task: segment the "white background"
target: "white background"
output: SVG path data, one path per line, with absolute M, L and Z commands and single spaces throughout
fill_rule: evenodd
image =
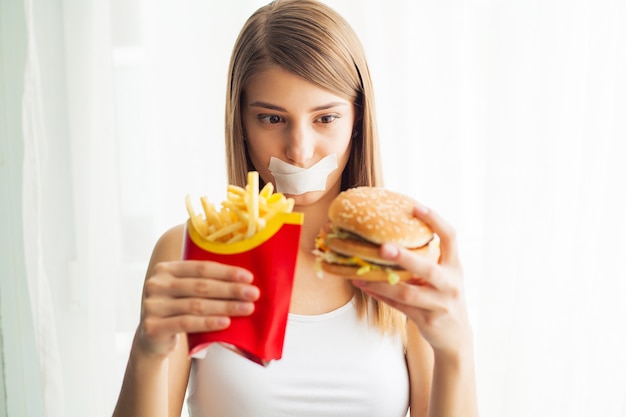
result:
M 571 416 L 626 417 L 626 272 L 622 262 L 626 251 L 626 168 L 626 1 L 582 1 L 357 1 L 327 1 L 348 19 L 362 39 L 374 77 L 387 187 L 408 193 L 438 211 L 458 229 L 465 272 L 467 299 L 474 327 L 479 400 L 482 417 Z M 118 392 L 132 334 L 137 322 L 143 275 L 153 243 L 166 228 L 185 220 L 184 195 L 222 200 L 225 190 L 223 129 L 226 70 L 230 51 L 241 25 L 262 1 L 212 2 L 196 0 L 47 2 L 25 1 L 29 65 L 25 70 L 24 131 L 23 238 L 31 307 L 39 352 L 47 415 L 109 416 Z

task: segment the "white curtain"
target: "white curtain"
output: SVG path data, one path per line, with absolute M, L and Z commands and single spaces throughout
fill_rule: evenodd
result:
M 482 417 L 571 416 L 626 417 L 626 267 L 626 181 L 626 4 L 623 0 L 539 1 L 369 1 L 329 0 L 355 27 L 367 51 L 375 85 L 387 187 L 408 193 L 442 213 L 458 230 L 466 277 L 467 300 L 474 326 L 479 400 Z M 51 2 L 26 0 L 25 11 L 29 38 L 23 103 L 24 159 L 24 237 L 28 279 L 38 346 L 47 416 L 109 416 L 116 399 L 138 315 L 143 276 L 152 245 L 164 229 L 185 220 L 184 195 L 206 195 L 217 202 L 224 197 L 223 114 L 227 62 L 236 34 L 248 15 L 266 1 L 254 0 L 232 2 L 101 0 Z
M 40 53 L 34 26 L 33 11 L 33 2 L 26 0 L 24 4 L 26 17 L 27 49 L 22 106 L 23 146 L 24 157 L 22 205 L 29 208 L 28 213 L 23 219 L 24 254 L 26 260 L 26 270 L 29 299 L 34 326 L 34 339 L 38 347 L 47 347 L 35 349 L 38 356 L 34 359 L 38 365 L 42 390 L 42 400 L 43 410 L 50 416 L 64 416 L 63 385 L 61 375 L 61 365 L 57 335 L 56 321 L 51 319 L 54 315 L 52 293 L 44 259 L 44 240 L 45 226 L 43 213 L 45 209 L 43 173 L 47 151 L 50 142 L 45 130 L 41 67 L 39 60 Z

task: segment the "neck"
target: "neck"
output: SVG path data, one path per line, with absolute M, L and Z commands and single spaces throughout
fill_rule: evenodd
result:
M 325 226 L 328 222 L 328 208 L 336 194 L 332 193 L 329 193 L 314 204 L 303 206 L 297 206 L 293 209 L 304 214 L 304 221 L 300 241 L 300 251 L 309 254 L 313 251 L 315 239 L 321 228 Z
M 349 301 L 353 294 L 353 289 L 348 280 L 329 277 L 321 280 L 317 273 L 313 251 L 315 246 L 315 239 L 320 230 L 329 223 L 327 216 L 329 205 L 338 192 L 329 192 L 321 199 L 312 204 L 297 206 L 293 209 L 304 214 L 304 221 L 301 236 L 295 281 L 290 309 L 291 313 L 310 315 L 319 314 L 332 311 Z

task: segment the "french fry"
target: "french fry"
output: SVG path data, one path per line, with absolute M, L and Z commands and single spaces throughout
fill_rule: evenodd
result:
M 248 218 L 248 227 L 246 235 L 246 238 L 250 238 L 256 233 L 256 229 L 258 216 L 259 204 L 258 199 L 259 187 L 259 183 L 258 172 L 248 172 L 248 183 L 246 187 L 246 190 L 248 198 L 247 205 L 249 217 Z
M 191 204 L 190 198 L 187 196 L 186 200 L 186 204 L 190 217 L 191 222 L 193 226 L 198 232 L 202 233 L 206 233 L 207 229 L 206 224 L 202 219 L 201 215 L 196 214 Z
M 269 182 L 268 183 L 267 182 L 261 191 L 260 190 L 259 196 L 265 199 L 269 198 L 269 196 L 273 194 L 274 188 L 273 183 Z
M 293 199 L 286 199 L 284 198 L 272 204 L 270 209 L 267 212 L 262 218 L 266 221 L 268 221 L 277 214 L 281 212 L 291 212 L 293 208 Z
M 240 229 L 244 226 L 244 222 L 238 222 L 229 225 L 218 230 L 211 235 L 206 237 L 210 241 L 214 241 L 226 236 L 230 234 L 232 234 Z
M 186 196 L 185 202 L 192 227 L 209 241 L 223 243 L 232 243 L 250 238 L 263 229 L 272 218 L 280 213 L 288 213 L 292 211 L 294 206 L 294 199 L 287 199 L 282 193 L 274 193 L 273 183 L 267 183 L 260 192 L 258 171 L 250 171 L 247 178 L 248 182 L 245 188 L 234 185 L 228 185 L 226 192 L 226 200 L 222 201 L 219 212 L 206 196 L 201 197 L 202 214 L 196 212 L 193 207 L 190 196 Z
M 206 196 L 201 197 L 201 201 L 205 214 L 206 221 L 209 225 L 213 224 L 214 225 L 220 223 L 219 217 L 216 213 L 215 207 L 208 200 Z

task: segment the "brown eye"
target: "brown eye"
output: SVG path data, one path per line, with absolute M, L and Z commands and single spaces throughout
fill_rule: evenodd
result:
M 272 124 L 277 124 L 283 121 L 283 118 L 277 115 L 261 115 L 257 118 L 260 120 L 265 123 Z
M 326 116 L 322 116 L 316 120 L 320 122 L 321 123 L 326 124 L 334 122 L 340 116 L 334 115 L 324 115 Z

